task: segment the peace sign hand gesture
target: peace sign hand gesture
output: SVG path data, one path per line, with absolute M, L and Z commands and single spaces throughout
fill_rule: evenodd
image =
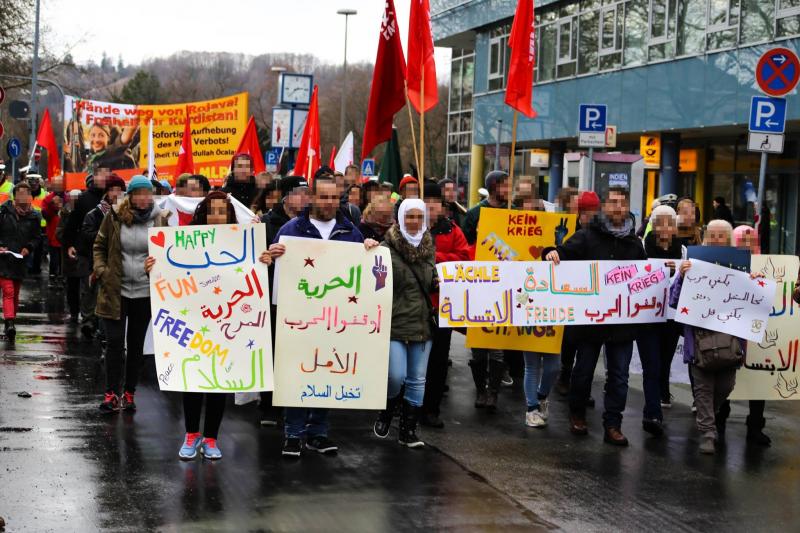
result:
M 386 279 L 388 275 L 388 270 L 387 266 L 383 264 L 383 257 L 379 255 L 375 257 L 375 264 L 372 268 L 372 272 L 376 279 L 376 284 L 375 291 L 379 290 L 385 287 Z

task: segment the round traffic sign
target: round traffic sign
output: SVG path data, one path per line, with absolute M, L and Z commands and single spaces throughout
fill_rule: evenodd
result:
M 21 141 L 17 137 L 13 137 L 7 142 L 6 149 L 8 156 L 12 158 L 16 158 L 20 156 L 22 149 Z
M 756 79 L 760 88 L 765 94 L 776 97 L 785 95 L 793 90 L 800 79 L 800 61 L 794 51 L 784 48 L 773 48 L 764 53 L 761 57 L 756 68 Z

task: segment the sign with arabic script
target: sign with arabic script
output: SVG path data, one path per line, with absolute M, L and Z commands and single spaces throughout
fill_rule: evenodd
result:
M 487 208 L 482 208 L 478 225 L 475 258 L 479 261 L 537 261 L 542 259 L 542 255 L 546 247 L 559 245 L 573 234 L 576 223 L 576 216 L 567 214 Z M 467 331 L 467 346 L 477 348 L 532 350 L 542 353 L 560 354 L 564 328 L 549 325 L 522 327 L 494 327 L 472 328 Z
M 737 374 L 736 386 L 730 399 L 766 400 L 800 399 L 800 365 L 798 365 L 798 348 L 800 348 L 800 306 L 794 302 L 792 296 L 800 267 L 800 260 L 797 256 L 779 255 L 753 255 L 751 261 L 751 271 L 762 273 L 776 283 L 777 288 L 763 338 L 759 342 L 749 341 L 743 366 Z
M 694 259 L 691 268 L 685 273 L 674 321 L 711 330 L 725 333 L 756 342 L 761 341 L 764 336 L 767 326 L 776 288 L 775 281 L 764 278 L 751 279 L 748 273 Z
M 267 266 L 258 261 L 267 239 L 264 224 L 249 225 L 222 225 L 151 228 L 149 232 L 149 255 L 157 260 L 150 274 L 150 293 L 155 360 L 159 385 L 162 390 L 215 393 L 268 391 L 273 389 Z
M 440 285 L 439 327 L 461 327 L 626 324 L 665 321 L 669 286 L 669 269 L 663 260 L 647 261 L 565 261 L 558 265 L 548 262 L 450 262 L 437 265 Z
M 386 402 L 393 285 L 391 257 L 387 248 L 381 246 L 367 252 L 362 244 L 313 239 L 281 237 L 280 242 L 286 245 L 286 253 L 277 261 L 277 310 L 275 365 L 276 386 L 273 400 L 275 405 L 302 407 L 320 407 L 354 409 L 384 409 Z

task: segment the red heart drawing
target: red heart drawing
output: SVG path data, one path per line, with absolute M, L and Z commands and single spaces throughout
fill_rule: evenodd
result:
M 156 235 L 150 237 L 151 242 L 158 246 L 163 248 L 165 243 L 165 235 L 163 231 L 159 231 Z
M 532 246 L 529 248 L 529 252 L 533 259 L 537 259 L 540 258 L 543 251 L 544 247 L 536 246 Z
M 652 268 L 652 266 L 651 264 L 647 264 L 644 268 L 648 273 L 651 272 Z

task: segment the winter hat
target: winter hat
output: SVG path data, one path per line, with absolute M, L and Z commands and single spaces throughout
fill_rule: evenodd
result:
M 441 190 L 438 184 L 435 181 L 427 180 L 424 183 L 424 199 L 432 198 L 436 198 L 440 199 L 442 196 Z
M 600 208 L 600 200 L 597 194 L 593 191 L 584 191 L 579 194 L 578 199 L 578 208 L 580 211 L 587 210 L 596 210 Z
M 508 174 L 506 172 L 498 170 L 493 170 L 486 175 L 484 185 L 485 187 L 490 193 L 494 191 L 495 188 L 498 183 L 504 181 L 508 178 Z
M 153 192 L 153 186 L 149 179 L 142 175 L 135 175 L 131 180 L 128 185 L 127 189 L 127 193 L 130 194 L 136 190 L 141 189 L 146 189 Z
M 105 190 L 107 191 L 113 187 L 118 187 L 125 191 L 126 185 L 124 180 L 116 174 L 113 173 L 106 178 L 106 183 Z
M 171 194 L 172 192 L 172 187 L 166 179 L 162 179 L 158 181 L 159 184 Z
M 399 184 L 399 188 L 402 192 L 403 187 L 411 183 L 418 184 L 418 180 L 412 176 L 408 174 L 406 174 L 401 180 Z

